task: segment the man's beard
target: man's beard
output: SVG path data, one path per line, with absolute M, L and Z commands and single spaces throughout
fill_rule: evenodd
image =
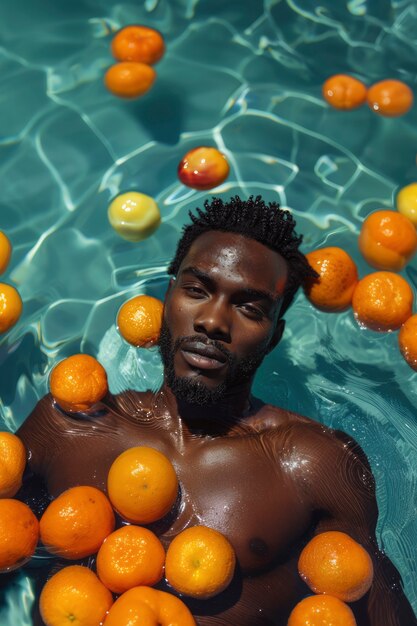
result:
M 159 342 L 159 348 L 164 368 L 165 381 L 177 398 L 190 404 L 207 405 L 213 405 L 218 403 L 226 397 L 229 391 L 243 383 L 251 381 L 268 350 L 263 347 L 260 348 L 249 357 L 238 359 L 219 342 L 215 340 L 207 340 L 205 336 L 198 335 L 182 337 L 173 342 L 172 336 L 165 319 L 163 319 Z M 189 377 L 179 377 L 175 374 L 174 359 L 176 353 L 184 342 L 199 341 L 216 348 L 226 357 L 228 370 L 226 378 L 214 388 L 210 388 L 200 380 Z

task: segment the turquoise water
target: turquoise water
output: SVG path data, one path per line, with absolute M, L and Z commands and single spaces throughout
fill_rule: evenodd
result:
M 357 251 L 357 234 L 364 216 L 378 208 L 392 208 L 397 188 L 417 179 L 417 106 L 403 118 L 380 118 L 365 107 L 348 113 L 331 110 L 321 99 L 321 84 L 332 73 L 351 72 L 368 84 L 384 78 L 401 78 L 415 90 L 417 73 L 417 9 L 413 1 L 295 1 L 155 0 L 125 4 L 107 0 L 78 0 L 68 3 L 45 0 L 5 0 L 0 6 L 1 75 L 0 120 L 0 227 L 12 239 L 14 251 L 10 268 L 2 280 L 16 284 L 24 301 L 24 313 L 18 325 L 0 339 L 0 429 L 15 430 L 47 389 L 48 374 L 55 362 L 80 350 L 97 356 L 108 370 L 111 390 L 157 388 L 162 376 L 157 351 L 136 351 L 121 340 L 114 326 L 117 309 L 128 297 L 145 292 L 162 298 L 167 282 L 165 271 L 189 209 L 201 204 L 208 195 L 182 186 L 176 177 L 177 164 L 188 150 L 199 145 L 216 145 L 226 154 L 232 167 L 229 179 L 214 192 L 221 196 L 259 194 L 292 210 L 304 237 L 303 251 L 326 245 L 342 246 L 352 255 L 362 276 L 372 271 Z M 417 610 L 416 513 L 417 424 L 415 413 L 417 375 L 404 363 L 398 349 L 396 333 L 381 334 L 359 329 L 350 311 L 340 315 L 316 312 L 300 293 L 288 315 L 285 339 L 262 366 L 254 391 L 266 400 L 307 415 L 352 434 L 366 451 L 376 477 L 379 508 L 378 541 L 400 570 L 408 597 Z M 160 29 L 167 42 L 167 54 L 156 68 L 158 76 L 152 91 L 135 102 L 120 101 L 105 91 L 101 78 L 112 61 L 109 51 L 110 34 L 128 23 L 141 23 Z M 153 237 L 136 245 L 120 238 L 107 223 L 107 206 L 113 195 L 133 188 L 156 198 L 162 213 L 162 225 Z M 4 584 L 0 610 L 0 625 L 29 626 L 33 592 L 26 570 Z M 416 287 L 417 265 L 414 261 L 403 274 Z

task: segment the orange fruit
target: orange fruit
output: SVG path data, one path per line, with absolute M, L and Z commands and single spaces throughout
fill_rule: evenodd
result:
M 85 486 L 76 486 L 65 491 L 49 504 L 42 516 L 40 522 L 40 533 L 41 541 L 49 552 L 67 559 L 80 559 L 97 552 L 105 538 L 115 529 L 115 518 L 111 505 L 104 493 L 95 487 Z
M 415 226 L 407 217 L 396 211 L 380 210 L 371 214 L 364 220 L 359 237 L 359 248 L 366 261 L 372 266 L 378 269 L 394 271 L 399 271 L 411 260 L 417 249 L 417 236 Z
M 112 606 L 104 623 L 104 626 L 196 626 L 195 620 L 187 607 L 180 599 L 169 593 L 144 586 L 140 586 L 131 589 L 120 596 Z
M 107 377 L 106 372 L 102 365 L 93 357 L 85 354 L 76 354 L 65 359 L 57 364 L 53 369 L 50 376 L 50 391 L 54 398 L 61 408 L 67 411 L 85 411 L 89 409 L 103 398 L 108 391 Z
M 223 534 L 213 529 L 203 526 L 194 526 L 183 531 L 174 538 L 167 550 L 165 568 L 165 577 L 169 584 L 179 592 L 188 596 L 205 599 L 220 593 L 229 585 L 233 577 L 236 559 L 233 547 Z
M 368 105 L 372 110 L 381 115 L 391 117 L 400 116 L 408 112 L 411 108 L 413 104 L 413 92 L 406 84 L 399 80 L 387 79 L 374 84 L 368 89 L 367 96 Z
M 327 247 L 310 252 L 306 256 L 310 265 L 319 275 L 318 279 L 309 281 L 305 288 L 305 292 L 307 297 L 314 306 L 324 311 L 331 312 L 335 312 L 344 310 L 350 306 L 354 289 L 358 281 L 358 274 L 356 266 L 353 260 L 343 249 L 336 247 Z
M 4 283 L 0 283 L 0 333 L 4 333 L 14 326 L 20 317 L 23 306 L 21 298 L 17 290 L 12 286 Z
M 26 463 L 26 450 L 22 441 L 14 434 L 7 432 L 0 432 L 0 498 L 12 498 L 18 491 L 22 484 L 22 478 Z
M 139 295 L 129 300 L 122 305 L 117 316 L 117 326 L 119 331 L 123 338 L 131 344 L 137 347 L 149 348 L 157 343 L 159 339 L 162 321 L 163 307 L 163 303 L 159 300 L 153 297 L 145 295 Z
M 0 230 L 0 274 L 4 273 L 8 266 L 11 257 L 12 247 L 10 241 L 4 232 Z
M 345 603 L 336 598 L 329 595 L 319 595 L 305 598 L 300 602 L 296 606 L 291 613 L 287 626 L 355 626 L 357 624 L 352 611 Z
M 301 577 L 315 593 L 332 595 L 345 602 L 353 602 L 361 598 L 369 589 L 373 580 L 373 566 L 372 561 L 367 551 L 347 534 L 337 531 L 328 531 L 315 536 L 305 547 L 301 552 L 298 563 L 298 570 Z
M 148 529 L 137 526 L 129 525 L 120 528 L 109 535 L 104 541 L 99 550 L 97 557 L 97 573 L 100 579 L 107 588 L 118 594 L 122 593 L 133 587 L 141 585 L 154 585 L 162 579 L 165 559 L 165 551 L 162 544 L 156 535 Z
M 13 499 L 0 499 L 0 573 L 7 572 L 18 568 L 28 561 L 34 553 L 39 537 L 39 524 L 37 519 L 29 507 L 21 501 Z
M 114 37 L 111 44 L 112 55 L 119 61 L 132 61 L 152 65 L 161 59 L 165 50 L 164 40 L 161 34 L 156 30 L 152 28 L 140 25 L 130 25 L 121 29 Z
M 198 190 L 207 190 L 217 186 L 224 182 L 229 175 L 230 169 L 228 162 L 225 155 L 214 147 L 201 146 L 188 151 L 179 164 L 177 170 L 180 181 L 185 185 Z
M 417 313 L 408 318 L 401 327 L 398 337 L 399 346 L 402 355 L 411 368 L 417 371 Z
M 366 276 L 358 282 L 353 295 L 352 302 L 353 311 L 356 319 L 361 326 L 377 331 L 389 331 L 398 329 L 412 315 L 413 297 L 413 291 L 404 278 L 392 272 L 375 272 Z
M 123 518 L 131 522 L 141 524 L 148 524 L 161 518 L 169 512 L 176 501 L 178 490 L 178 481 L 175 470 L 170 460 L 163 454 L 154 448 L 143 446 L 131 448 L 120 454 L 112 464 L 109 471 L 107 484 L 108 494 L 113 506 Z
M 356 108 L 362 105 L 366 101 L 367 87 L 359 80 L 351 76 L 342 74 L 338 74 L 327 79 L 323 85 L 322 90 L 323 97 L 330 105 L 337 109 L 348 110 Z
M 61 569 L 48 580 L 41 591 L 39 603 L 41 616 L 46 626 L 95 626 L 100 626 L 113 603 L 112 595 L 89 568 L 78 565 L 73 565 Z
M 155 70 L 147 64 L 127 61 L 114 64 L 106 71 L 104 81 L 107 88 L 110 92 L 119 97 L 126 98 L 136 98 L 146 93 L 152 86 L 156 77 Z

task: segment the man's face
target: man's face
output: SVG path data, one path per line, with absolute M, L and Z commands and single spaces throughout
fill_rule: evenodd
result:
M 279 311 L 287 278 L 287 263 L 279 254 L 258 242 L 238 234 L 209 231 L 195 240 L 180 267 L 176 279 L 171 282 L 166 298 L 160 344 L 160 349 L 164 365 L 166 382 L 178 398 L 193 403 L 208 404 L 217 402 L 250 382 L 264 357 L 280 339 L 283 324 L 279 319 Z

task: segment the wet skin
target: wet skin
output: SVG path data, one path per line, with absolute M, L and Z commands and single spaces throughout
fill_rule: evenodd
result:
M 291 609 L 309 591 L 297 574 L 297 559 L 301 549 L 313 535 L 328 530 L 344 530 L 368 549 L 374 559 L 375 581 L 368 595 L 352 606 L 359 626 L 411 626 L 417 622 L 402 591 L 399 576 L 392 564 L 378 550 L 375 539 L 377 513 L 373 478 L 366 460 L 356 443 L 345 435 L 330 430 L 313 421 L 261 402 L 250 396 L 252 377 L 235 382 L 218 405 L 195 406 L 177 398 L 165 382 L 159 393 L 126 392 L 116 396 L 108 395 L 94 416 L 64 414 L 48 395 L 41 400 L 18 432 L 30 452 L 30 471 L 44 479 L 52 497 L 75 484 L 90 484 L 106 490 L 106 476 L 114 457 L 130 446 L 151 445 L 171 458 L 181 483 L 178 501 L 170 516 L 151 526 L 166 545 L 183 529 L 194 524 L 206 524 L 226 534 L 236 550 L 238 565 L 231 588 L 209 601 L 186 600 L 200 626 L 285 626 Z M 267 353 L 280 339 L 284 324 L 278 319 L 288 266 L 281 256 L 256 241 L 228 233 L 212 232 L 200 236 L 192 245 L 167 293 L 164 315 L 174 343 L 181 340 L 174 357 L 175 375 L 201 382 L 212 390 L 230 377 L 231 364 L 215 346 L 221 346 L 238 359 L 244 359 L 260 350 Z

